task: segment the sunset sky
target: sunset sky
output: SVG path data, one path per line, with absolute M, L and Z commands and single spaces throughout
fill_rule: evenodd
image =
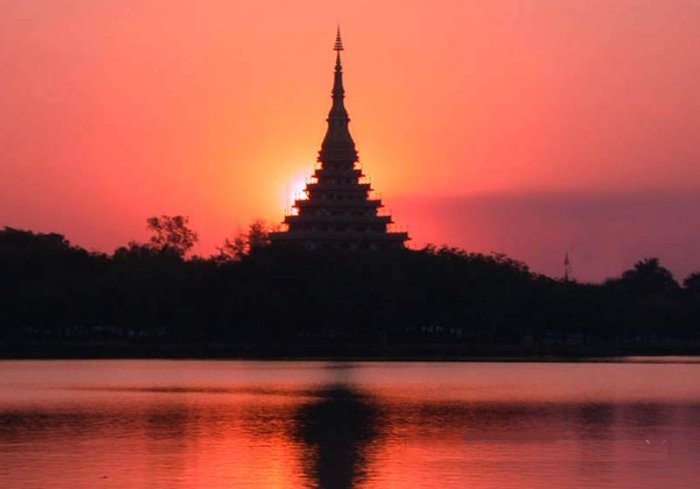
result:
M 658 256 L 680 279 L 700 266 L 700 0 L 465 0 L 443 1 L 313 0 L 247 2 L 227 0 L 0 0 L 0 225 L 63 233 L 75 244 L 106 252 L 133 239 L 146 239 L 145 217 L 160 214 L 187 214 L 202 239 L 196 253 L 207 255 L 227 237 L 257 217 L 279 223 L 292 195 L 311 173 L 324 131 L 332 81 L 333 43 L 337 21 L 343 29 L 346 100 L 362 166 L 400 228 L 409 230 L 413 246 L 447 243 L 474 251 L 501 251 L 530 264 L 534 270 L 560 276 L 564 252 L 570 252 L 576 278 L 593 281 L 616 275 L 644 256 Z

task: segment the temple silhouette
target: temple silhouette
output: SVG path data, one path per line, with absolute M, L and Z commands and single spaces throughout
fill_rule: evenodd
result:
M 370 198 L 371 185 L 360 180 L 364 177 L 361 169 L 357 167 L 358 155 L 348 127 L 350 119 L 344 104 L 344 92 L 340 52 L 344 49 L 339 28 L 334 47 L 336 58 L 331 108 L 327 120 L 328 126 L 317 161 L 321 164 L 314 172 L 312 181 L 305 186 L 306 199 L 297 199 L 292 207 L 295 211 L 285 216 L 283 223 L 287 230 L 271 233 L 270 238 L 272 246 L 294 246 L 308 249 L 373 250 L 402 248 L 409 238 L 406 232 L 388 232 L 388 225 L 393 222 L 390 215 L 379 215 L 379 209 L 383 206 L 380 199 Z

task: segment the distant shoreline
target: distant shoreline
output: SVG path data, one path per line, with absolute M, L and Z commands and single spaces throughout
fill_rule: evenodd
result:
M 700 345 L 678 346 L 637 346 L 573 347 L 549 345 L 536 348 L 527 348 L 515 346 L 502 346 L 478 347 L 442 345 L 278 345 L 268 346 L 245 344 L 176 344 L 164 345 L 142 344 L 107 344 L 103 343 L 75 344 L 0 344 L 0 360 L 43 359 L 160 359 L 263 360 L 376 361 L 448 361 L 471 362 L 539 362 L 621 361 L 628 357 L 644 357 L 687 356 L 700 358 Z

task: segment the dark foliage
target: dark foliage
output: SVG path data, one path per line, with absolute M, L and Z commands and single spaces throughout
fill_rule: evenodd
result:
M 690 275 L 684 280 L 684 284 L 685 288 L 691 292 L 696 293 L 700 293 L 700 272 L 697 272 Z
M 557 280 L 531 273 L 525 265 L 502 255 L 481 255 L 450 248 L 359 253 L 312 252 L 272 249 L 258 235 L 253 246 L 243 239 L 229 251 L 209 259 L 183 258 L 194 237 L 176 225 L 174 242 L 166 232 L 159 241 L 119 248 L 113 256 L 91 253 L 72 245 L 62 236 L 6 228 L 0 232 L 0 341 L 8 345 L 31 342 L 67 343 L 84 342 L 166 344 L 343 345 L 351 344 L 398 345 L 515 345 L 533 349 L 546 345 L 697 344 L 700 309 L 698 273 L 687 278 L 682 289 L 656 259 L 642 260 L 619 278 L 599 285 Z

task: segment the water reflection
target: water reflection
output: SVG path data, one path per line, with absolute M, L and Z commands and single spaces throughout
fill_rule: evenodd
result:
M 312 363 L 162 362 L 0 362 L 0 473 L 0 488 L 29 489 L 44 487 L 66 489 L 170 487 L 175 488 L 296 489 L 300 487 L 381 489 L 441 488 L 528 489 L 552 487 L 616 489 L 626 487 L 655 489 L 685 487 L 700 476 L 696 460 L 700 445 L 700 364 L 410 364 L 388 363 L 344 364 Z
M 370 463 L 371 449 L 380 435 L 382 417 L 378 405 L 368 396 L 352 388 L 350 384 L 339 383 L 324 386 L 314 393 L 315 399 L 297 410 L 294 420 L 294 438 L 303 444 L 304 469 L 307 477 L 314 487 L 325 489 L 337 489 L 352 488 L 366 478 Z

